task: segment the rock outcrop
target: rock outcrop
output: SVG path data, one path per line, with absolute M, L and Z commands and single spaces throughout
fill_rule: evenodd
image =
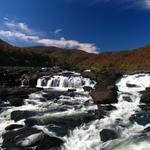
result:
M 150 88 L 146 88 L 146 90 L 144 91 L 140 101 L 142 103 L 150 103 Z
M 94 90 L 92 90 L 91 95 L 93 99 L 96 104 L 107 104 L 116 103 L 117 101 L 117 87 L 115 85 L 116 81 L 120 78 L 121 78 L 122 74 L 121 73 L 114 70 L 105 70 L 105 71 L 98 73 L 97 72 L 96 81 L 97 83 Z

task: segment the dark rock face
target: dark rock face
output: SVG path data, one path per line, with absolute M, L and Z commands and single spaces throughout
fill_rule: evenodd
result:
M 146 90 L 144 91 L 140 101 L 142 103 L 150 103 L 150 88 L 146 88 Z
M 22 119 L 26 119 L 32 116 L 36 115 L 36 113 L 31 111 L 25 111 L 17 110 L 12 112 L 11 113 L 11 120 L 18 121 Z
M 12 148 L 21 149 L 27 149 L 27 150 L 31 148 L 32 147 L 36 146 L 37 148 L 37 150 L 40 149 L 44 149 L 48 148 L 48 149 L 56 147 L 58 147 L 63 144 L 64 141 L 57 137 L 50 136 L 35 128 L 29 128 L 25 127 L 15 131 L 11 131 L 7 132 L 3 135 L 3 142 L 2 147 L 8 149 L 14 149 Z
M 132 88 L 137 87 L 137 85 L 133 84 L 127 83 L 127 87 Z
M 149 111 L 150 109 L 150 104 L 145 104 L 138 106 L 144 111 Z
M 116 86 L 115 85 L 116 81 L 121 78 L 122 74 L 121 73 L 114 70 L 108 70 L 110 71 L 105 70 L 105 71 L 98 73 L 96 79 L 97 83 L 94 90 L 92 90 L 91 95 L 95 103 L 100 104 L 107 104 L 116 103 L 117 101 L 117 95 L 118 97 L 117 90 L 118 90 Z
M 25 120 L 25 124 L 28 126 L 41 125 L 58 124 L 59 122 L 59 125 L 67 125 L 67 124 L 74 127 L 77 126 L 82 125 L 80 124 L 88 122 L 97 118 L 98 117 L 94 115 L 96 114 L 86 113 L 80 113 L 78 114 L 74 114 L 66 116 L 54 117 L 48 116 L 32 117 L 28 118 Z
M 43 136 L 43 140 L 42 137 L 39 142 L 38 147 L 37 146 L 36 150 L 43 150 L 41 149 L 46 150 L 47 149 L 48 150 L 50 148 L 57 148 L 61 146 L 64 142 L 64 141 L 59 138 L 55 137 L 51 137 L 48 135 L 44 134 Z
M 84 86 L 83 88 L 85 92 L 86 91 L 90 92 L 92 89 L 92 88 L 88 86 Z
M 8 126 L 4 129 L 7 130 L 11 130 L 21 128 L 25 127 L 24 126 L 19 124 L 12 124 Z
M 108 104 L 117 103 L 117 91 L 115 91 L 104 89 L 106 90 L 102 90 L 98 91 L 99 90 L 94 91 L 91 95 L 94 100 L 95 103 L 98 104 Z
M 136 122 L 141 125 L 144 125 L 145 127 L 145 125 L 150 123 L 150 113 L 143 111 L 139 112 L 135 113 L 137 114 L 130 115 L 132 116 L 128 119 L 132 122 Z
M 110 129 L 103 129 L 100 133 L 101 141 L 106 142 L 110 140 L 113 140 L 118 138 L 119 136 L 118 135 L 114 130 Z
M 37 79 L 42 76 L 47 75 L 51 73 L 51 70 L 49 69 L 45 69 L 29 67 L 1 67 L 0 70 L 0 75 L 1 73 L 0 80 L 0 85 L 4 86 L 5 87 L 12 87 L 21 86 L 22 81 L 24 80 L 25 86 L 35 87 L 37 82 Z
M 19 87 L 9 88 L 4 87 L 6 88 L 0 88 L 0 101 L 7 101 L 9 102 L 11 106 L 20 106 L 24 104 L 24 99 L 28 98 L 28 96 L 29 94 L 40 90 L 36 89 L 37 88 L 23 88 Z
M 11 106 L 22 106 L 24 104 L 24 100 L 20 98 L 12 98 L 7 101 L 9 101 Z

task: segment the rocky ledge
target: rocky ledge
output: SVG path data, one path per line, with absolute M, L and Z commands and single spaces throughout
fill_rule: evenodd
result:
M 96 88 L 92 90 L 90 94 L 91 95 L 93 99 L 96 104 L 108 104 L 117 103 L 117 92 L 118 90 L 116 86 L 115 85 L 116 81 L 121 78 L 123 74 L 120 72 L 116 70 L 111 69 L 109 70 L 105 70 L 98 72 L 95 71 L 91 72 L 84 72 L 81 74 L 85 77 L 91 78 L 92 79 L 96 81 L 97 83 L 95 87 Z

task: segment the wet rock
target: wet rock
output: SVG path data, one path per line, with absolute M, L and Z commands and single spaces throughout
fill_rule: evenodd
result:
M 39 143 L 37 148 L 34 150 L 44 150 L 52 148 L 57 148 L 61 146 L 64 142 L 63 140 L 57 137 L 54 137 L 44 134 L 43 140 L 42 138 Z
M 12 124 L 8 126 L 4 129 L 7 130 L 12 130 L 20 128 L 23 128 L 24 126 L 20 124 Z
M 90 92 L 92 89 L 92 87 L 86 86 L 83 87 L 84 91 L 86 91 Z
M 73 114 L 61 116 L 51 116 L 51 115 L 36 117 L 32 117 L 28 118 L 25 120 L 25 124 L 28 126 L 41 125 L 56 124 L 63 125 L 61 124 L 65 125 L 70 124 L 68 125 L 75 127 L 73 126 L 78 126 L 82 124 L 83 123 L 85 123 L 91 121 L 95 119 L 97 119 L 97 115 L 96 117 L 95 114 L 87 113 L 76 113 L 78 114 Z
M 93 80 L 96 80 L 98 72 L 97 72 L 93 70 L 89 72 L 82 71 L 84 72 L 81 72 L 81 75 L 86 78 L 89 78 Z
M 15 149 L 20 148 L 17 146 L 19 146 L 18 144 L 20 143 L 21 139 L 24 140 L 29 136 L 32 135 L 36 134 L 41 132 L 41 131 L 35 128 L 30 128 L 24 127 L 26 128 L 22 128 L 18 130 L 12 130 L 3 134 L 2 136 L 3 140 L 2 147 L 6 149 L 11 149 L 15 148 L 13 149 L 17 148 Z M 24 143 L 28 143 L 29 144 L 31 143 L 30 140 L 26 140 Z M 23 146 L 22 148 L 24 148 Z
M 140 101 L 142 103 L 150 103 L 150 88 L 146 88 L 146 90 L 144 91 Z
M 117 108 L 115 106 L 111 105 L 102 105 L 98 104 L 98 108 L 99 110 L 108 111 L 116 110 Z
M 60 91 L 51 91 L 47 92 L 47 93 L 43 95 L 43 97 L 49 100 L 53 99 L 57 99 L 62 95 L 66 95 L 67 93 L 68 92 Z
M 68 92 L 75 92 L 77 90 L 75 89 L 68 89 Z
M 2 101 L 6 101 L 7 96 L 9 92 L 10 91 L 6 88 L 0 88 L 0 100 Z
M 23 119 L 26 119 L 32 116 L 37 115 L 37 113 L 32 111 L 25 111 L 18 110 L 11 112 L 11 120 L 14 120 L 15 122 Z
M 150 123 L 150 113 L 143 111 L 141 112 L 137 112 L 136 114 L 130 115 L 132 116 L 128 119 L 132 122 L 136 122 L 141 125 L 144 125 L 145 127 L 145 125 Z
M 93 99 L 96 104 L 108 104 L 117 103 L 118 102 L 117 97 L 117 91 L 108 90 L 107 87 L 106 89 L 100 90 L 96 90 L 91 93 L 91 95 Z
M 105 70 L 98 73 L 97 74 L 96 81 L 97 83 L 95 87 L 90 94 L 91 95 L 93 99 L 96 104 L 108 104 L 115 103 L 117 102 L 117 98 L 118 94 L 117 93 L 118 89 L 115 85 L 116 81 L 121 78 L 122 74 L 121 73 L 114 70 Z
M 21 98 L 11 98 L 7 101 L 9 101 L 11 106 L 22 106 L 24 104 L 24 100 Z
M 112 105 L 104 105 L 98 104 L 98 108 L 96 112 L 98 114 L 99 118 L 100 119 L 105 117 L 108 113 L 110 111 L 116 110 L 116 107 Z
M 150 104 L 142 104 L 144 105 L 139 105 L 140 108 L 144 111 L 149 111 L 150 109 Z
M 101 141 L 106 142 L 110 140 L 113 140 L 118 138 L 119 137 L 117 133 L 115 133 L 117 132 L 111 129 L 103 129 L 100 133 Z
M 50 136 L 35 128 L 27 128 L 27 127 L 19 130 L 7 132 L 3 135 L 3 142 L 2 147 L 7 149 L 11 148 L 11 149 L 15 148 L 13 149 L 21 148 L 25 149 L 32 148 L 36 146 L 36 150 L 48 149 L 53 148 L 57 148 L 61 146 L 64 142 L 63 140 L 55 136 Z
M 145 128 L 144 131 L 145 132 L 150 132 L 150 126 L 149 126 Z
M 123 96 L 122 98 L 126 101 L 128 102 L 132 102 L 132 100 L 130 96 Z
M 132 88 L 138 87 L 136 86 L 138 85 L 134 84 L 127 83 L 127 85 L 126 83 L 127 87 Z

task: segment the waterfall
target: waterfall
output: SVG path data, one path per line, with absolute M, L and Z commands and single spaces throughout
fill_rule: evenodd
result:
M 40 88 L 58 88 L 63 90 L 71 88 L 75 89 L 79 89 L 85 87 L 83 86 L 88 86 L 93 88 L 95 84 L 95 81 L 90 80 L 89 78 L 85 78 L 79 75 L 73 76 L 75 75 L 67 76 L 60 75 L 56 75 L 52 77 L 49 77 L 49 80 L 47 76 L 45 77 L 39 78 L 37 82 L 37 87 Z

